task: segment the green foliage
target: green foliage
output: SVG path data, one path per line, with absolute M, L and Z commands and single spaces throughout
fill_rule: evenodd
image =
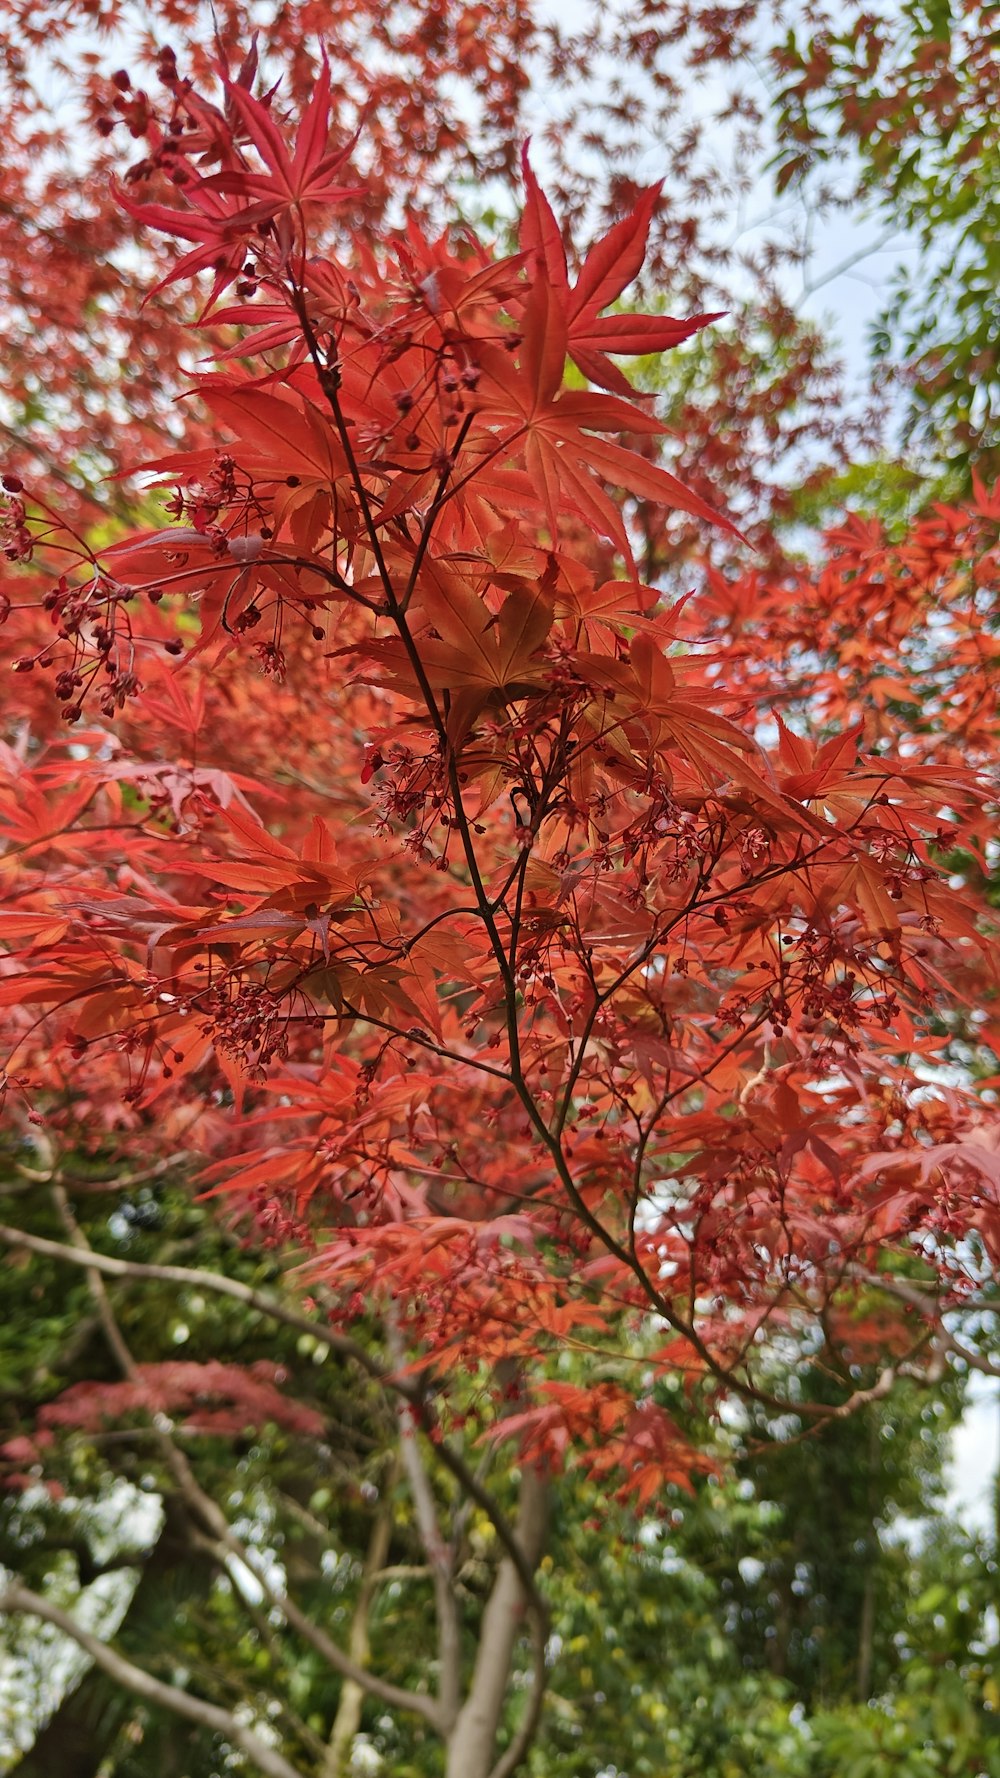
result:
M 770 1446 L 751 1423 L 731 1435 L 730 1461 L 719 1478 L 662 1503 L 662 1517 L 639 1528 L 609 1518 L 606 1503 L 568 1487 L 562 1490 L 547 1578 L 554 1604 L 553 1696 L 546 1727 L 529 1767 L 535 1778 L 788 1778 L 875 1778 L 995 1772 L 998 1755 L 996 1628 L 992 1613 L 996 1568 L 991 1548 L 948 1527 L 941 1478 L 950 1430 L 962 1405 L 959 1384 L 951 1378 L 938 1393 L 911 1388 L 808 1437 L 787 1425 Z
M 793 494 L 790 517 L 793 522 L 819 531 L 840 521 L 846 510 L 877 514 L 883 521 L 888 536 L 894 541 L 902 538 L 918 514 L 932 499 L 948 499 L 952 492 L 947 472 L 932 482 L 908 464 L 891 459 L 877 459 L 849 465 L 822 482 L 797 489 Z
M 907 0 L 881 16 L 850 6 L 819 27 L 796 26 L 773 56 L 779 72 L 777 179 L 780 187 L 803 180 L 819 165 L 860 163 L 860 197 L 901 240 L 903 251 L 873 342 L 875 356 L 905 367 L 909 394 L 908 431 L 935 459 L 946 454 L 967 479 L 970 461 L 994 474 L 1000 462 L 1000 130 L 997 9 L 987 0 L 952 6 L 949 0 Z
M 954 1380 L 935 1393 L 913 1388 L 805 1438 L 792 1426 L 730 1428 L 723 1470 L 690 1495 L 675 1489 L 641 1525 L 573 1472 L 559 1484 L 542 1580 L 552 1605 L 551 1700 L 528 1769 L 534 1778 L 835 1778 L 936 1778 L 1000 1774 L 995 1649 L 995 1561 L 987 1545 L 948 1531 L 941 1513 L 941 1461 L 960 1400 Z M 45 1464 L 67 1492 L 8 1495 L 0 1520 L 0 1559 L 28 1583 L 76 1608 L 105 1588 L 119 1622 L 114 1646 L 153 1672 L 253 1709 L 277 1694 L 286 1704 L 274 1731 L 302 1774 L 318 1772 L 340 1691 L 321 1659 L 243 1602 L 237 1583 L 208 1557 L 142 1429 L 105 1435 L 69 1432 Z M 350 1620 L 380 1498 L 394 1503 L 390 1561 L 405 1570 L 420 1561 L 409 1499 L 392 1491 L 392 1435 L 369 1392 L 330 1360 L 304 1368 L 303 1336 L 276 1329 L 243 1304 L 153 1283 L 114 1291 L 118 1320 L 139 1362 L 184 1355 L 252 1362 L 263 1353 L 298 1364 L 296 1396 L 324 1402 L 337 1442 L 308 1450 L 273 1425 L 243 1439 L 191 1438 L 184 1443 L 207 1489 L 228 1503 L 249 1546 L 278 1560 L 313 1617 L 341 1629 Z M 56 1714 L 12 1772 L 29 1777 L 96 1778 L 137 1778 L 206 1778 L 233 1765 L 218 1738 L 136 1703 L 91 1669 L 46 1691 L 51 1639 L 9 1626 L 5 1661 L 20 1655 L 20 1692 Z M 102 1338 L 83 1275 L 22 1254 L 0 1269 L 2 1325 L 31 1331 L 4 1346 L 6 1435 L 79 1378 L 100 1381 Z M 93 1245 L 149 1262 L 214 1264 L 242 1280 L 273 1288 L 269 1258 L 241 1247 L 174 1181 L 80 1193 L 76 1209 Z M 402 1572 L 379 1589 L 370 1625 L 379 1665 L 414 1686 L 430 1676 L 423 1582 Z M 372 1702 L 362 1714 L 368 1745 L 394 1778 L 436 1778 L 441 1758 L 432 1735 Z M 493 1530 L 477 1513 L 469 1519 L 460 1586 L 471 1603 L 487 1591 Z M 2 1206 L 35 1232 L 59 1233 L 46 1192 L 38 1187 Z M 867 1696 L 858 1703 L 858 1649 L 864 1633 L 871 1639 Z M 865 1633 L 867 1581 L 875 1605 Z

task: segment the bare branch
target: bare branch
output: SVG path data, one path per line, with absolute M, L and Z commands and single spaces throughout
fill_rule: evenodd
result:
M 196 1521 L 200 1521 L 222 1550 L 244 1564 L 256 1581 L 269 1605 L 336 1671 L 388 1705 L 419 1715 L 439 1731 L 443 1725 L 436 1700 L 391 1684 L 353 1662 L 334 1641 L 299 1608 L 289 1594 L 275 1587 L 266 1569 L 236 1535 L 218 1503 L 204 1490 L 185 1454 L 170 1435 L 150 1416 L 163 1458 Z M 72 1244 L 65 1252 L 77 1252 L 87 1267 L 90 1286 L 110 1343 L 124 1375 L 141 1387 L 142 1379 L 118 1325 L 99 1270 L 89 1263 L 93 1253 L 75 1219 L 63 1186 L 54 1180 L 52 1190 Z
M 948 1329 L 940 1318 L 944 1312 L 936 1294 L 911 1281 L 885 1274 L 858 1270 L 852 1273 L 858 1280 L 879 1289 L 916 1309 L 929 1322 L 933 1323 L 933 1341 L 942 1353 L 949 1353 L 963 1362 L 970 1368 L 988 1376 L 1000 1377 L 1000 1363 L 966 1344 Z M 973 1303 L 960 1306 L 967 1312 L 996 1312 L 996 1304 Z
M 410 1403 L 401 1400 L 397 1403 L 401 1457 L 413 1502 L 418 1532 L 432 1571 L 438 1634 L 439 1679 L 439 1700 L 443 1718 L 450 1726 L 457 1719 L 461 1692 L 461 1637 L 457 1602 L 453 1588 L 455 1550 L 442 1533 L 432 1486 L 420 1448 L 418 1423 Z M 386 1317 L 387 1338 L 398 1369 L 403 1366 L 404 1354 L 394 1309 L 390 1303 Z
M 383 1481 L 383 1497 L 373 1523 L 362 1576 L 349 1635 L 349 1654 L 360 1667 L 367 1662 L 370 1650 L 370 1612 L 377 1587 L 385 1572 L 384 1566 L 391 1542 L 393 1523 L 391 1491 L 395 1476 L 395 1464 Z M 352 1745 L 361 1725 L 364 1689 L 351 1680 L 344 1680 L 322 1768 L 322 1778 L 341 1778 L 348 1768 Z
M 74 1618 L 57 1606 L 14 1581 L 0 1597 L 0 1611 L 22 1611 L 51 1624 L 76 1643 L 117 1685 L 156 1706 L 221 1735 L 250 1758 L 266 1778 L 301 1778 L 287 1760 L 230 1712 L 157 1679 L 125 1658 L 77 1623 Z
M 486 1514 L 518 1576 L 525 1593 L 529 1606 L 546 1629 L 548 1624 L 548 1609 L 534 1579 L 534 1563 L 529 1562 L 519 1541 L 489 1491 L 457 1451 L 443 1439 L 433 1439 L 432 1448 L 441 1461 L 451 1472 L 467 1495 Z
M 275 1298 L 239 1281 L 206 1269 L 129 1261 L 100 1253 L 90 1248 L 56 1242 L 7 1225 L 0 1225 L 0 1242 L 13 1249 L 24 1248 L 41 1256 L 72 1263 L 107 1277 L 162 1282 L 186 1288 L 210 1291 L 237 1301 L 272 1319 L 310 1336 L 339 1355 L 356 1363 L 377 1381 L 388 1384 L 391 1378 L 387 1369 L 360 1344 L 283 1304 Z M 416 1392 L 404 1381 L 392 1380 L 391 1386 L 403 1395 Z

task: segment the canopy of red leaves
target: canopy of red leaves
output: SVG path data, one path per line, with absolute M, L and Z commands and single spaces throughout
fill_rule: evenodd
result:
M 936 510 L 902 544 L 848 522 L 819 570 L 721 571 L 673 605 L 636 562 L 635 510 L 735 532 L 661 457 L 667 429 L 631 393 L 621 358 L 672 349 L 710 318 L 605 314 L 638 272 L 658 193 L 648 190 L 569 275 L 556 215 L 527 163 L 519 245 L 507 254 L 464 230 L 358 224 L 365 152 L 336 126 L 325 67 L 293 129 L 247 77 L 224 80 L 219 104 L 175 82 L 175 123 L 153 152 L 177 193 L 169 205 L 125 186 L 128 213 L 180 244 L 160 283 L 212 271 L 200 324 L 239 332 L 196 386 L 207 420 L 202 442 L 142 464 L 163 494 L 157 522 L 106 547 L 89 539 L 49 489 L 8 477 L 4 645 L 16 718 L 0 762 L 5 887 L 0 985 L 10 1114 L 46 1123 L 52 1139 L 183 1144 L 202 1155 L 202 1183 L 268 1243 L 292 1246 L 350 1316 L 391 1295 L 421 1365 L 493 1363 L 613 1338 L 621 1317 L 655 1311 L 671 1332 L 662 1367 L 761 1397 L 767 1337 L 794 1334 L 850 1364 L 850 1314 L 880 1273 L 910 1275 L 926 1313 L 886 1295 L 884 1348 L 917 1366 L 935 1313 L 960 1300 L 1000 1250 L 1000 1169 L 989 1067 L 941 1072 L 959 1052 L 995 1057 L 995 991 L 986 886 L 994 842 L 984 770 L 995 755 L 997 502 L 982 488 L 974 510 Z M 641 1399 L 548 1384 L 512 1429 L 553 1460 L 576 1438 L 648 1495 L 684 1467 L 673 1423 Z

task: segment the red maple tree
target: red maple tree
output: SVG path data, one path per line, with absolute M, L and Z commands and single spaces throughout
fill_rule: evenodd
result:
M 435 1437 L 448 1427 L 448 1373 L 477 1366 L 495 1379 L 496 1429 L 523 1466 L 528 1513 L 510 1586 L 527 1594 L 542 1537 L 529 1494 L 573 1452 L 641 1507 L 704 1461 L 645 1384 L 568 1383 L 544 1363 L 563 1348 L 610 1350 L 657 1316 L 649 1372 L 822 1420 L 965 1348 L 951 1315 L 970 1304 L 1000 1245 L 998 1134 L 990 1072 L 970 1061 L 996 1055 L 987 885 L 994 841 L 984 772 L 995 755 L 997 501 L 982 489 L 970 511 L 935 510 L 901 544 L 856 521 L 831 534 L 822 570 L 713 569 L 691 597 L 673 600 L 640 574 L 640 538 L 672 511 L 723 529 L 729 522 L 660 460 L 666 430 L 632 393 L 620 360 L 671 349 L 708 321 L 615 310 L 640 268 L 658 191 L 648 190 L 570 271 L 559 223 L 527 160 L 518 250 L 504 254 L 471 232 L 364 218 L 364 145 L 332 120 L 325 65 L 293 131 L 249 79 L 224 78 L 221 102 L 181 79 L 143 172 L 176 190 L 169 204 L 132 179 L 119 192 L 127 214 L 180 244 L 163 282 L 211 272 L 198 323 L 224 344 L 194 385 L 203 419 L 195 445 L 141 463 L 160 506 L 144 531 L 97 544 L 51 491 L 8 473 L 3 642 L 16 721 L 1 758 L 5 877 L 0 976 L 9 1114 L 53 1148 L 106 1135 L 148 1157 L 167 1141 L 201 1154 L 199 1182 L 250 1237 L 289 1251 L 337 1320 L 386 1319 L 388 1373 Z M 773 1395 L 767 1356 L 776 1340 L 822 1351 L 845 1387 L 834 1406 Z M 449 1771 L 494 1769 L 496 1720 L 474 1722 L 451 1700 Z M 183 1400 L 198 1379 L 128 1373 L 118 1408 Z M 858 1380 L 873 1350 L 885 1360 L 874 1384 Z
M 155 180 L 159 197 L 167 198 L 174 93 L 214 75 L 220 47 L 253 43 L 235 77 L 238 86 L 279 84 L 278 106 L 305 102 L 325 44 L 345 138 L 362 125 L 358 194 L 340 212 L 357 232 L 402 209 L 440 227 L 453 218 L 455 190 L 473 218 L 493 196 L 505 218 L 516 208 L 520 143 L 533 130 L 563 228 L 596 235 L 632 209 L 648 179 L 651 151 L 666 182 L 652 219 L 643 285 L 676 314 L 727 310 L 725 326 L 702 336 L 671 396 L 667 417 L 686 479 L 706 500 L 734 504 L 759 547 L 773 549 L 771 522 L 790 502 L 795 478 L 821 482 L 876 432 L 873 414 L 853 415 L 843 399 L 843 370 L 790 298 L 804 253 L 798 227 L 734 228 L 733 202 L 745 203 L 771 149 L 759 103 L 743 92 L 746 40 L 758 8 L 747 7 L 721 32 L 716 8 L 692 3 L 670 27 L 643 28 L 627 7 L 585 6 L 570 30 L 526 0 L 502 8 L 384 3 L 281 6 L 267 19 L 238 0 L 173 0 L 154 14 L 128 0 L 68 9 L 55 0 L 0 0 L 13 47 L 0 66 L 0 94 L 7 122 L 4 199 L 0 204 L 0 294 L 6 319 L 4 453 L 16 473 L 60 482 L 63 512 L 79 499 L 90 523 L 115 497 L 101 477 L 128 467 L 167 437 L 199 442 L 199 409 L 166 400 L 183 388 L 190 357 L 183 296 L 169 286 L 141 305 L 169 251 L 152 230 L 136 253 L 134 223 L 113 197 L 111 178 L 129 151 L 138 156 L 126 176 Z M 708 546 L 704 532 L 678 514 L 642 541 L 649 575 Z M 718 73 L 718 107 L 690 106 L 691 89 L 705 71 Z M 126 42 L 131 74 L 117 65 Z M 725 532 L 710 547 L 724 554 Z

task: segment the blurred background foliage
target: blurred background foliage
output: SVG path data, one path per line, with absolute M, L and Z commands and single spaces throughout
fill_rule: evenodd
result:
M 944 1480 L 951 1433 L 963 1408 L 963 1379 L 951 1372 L 931 1389 L 912 1384 L 815 1434 L 747 1412 L 714 1428 L 720 1468 L 688 1494 L 677 1489 L 639 1520 L 569 1470 L 560 1482 L 543 1577 L 552 1606 L 551 1697 L 528 1770 L 540 1778 L 940 1778 L 1000 1777 L 1000 1677 L 996 1657 L 996 1531 L 952 1524 Z M 373 1660 L 412 1687 L 432 1677 L 426 1634 L 427 1577 L 398 1465 L 398 1426 L 383 1396 L 293 1331 L 277 1329 L 242 1304 L 134 1280 L 111 1286 L 117 1318 L 138 1363 L 269 1361 L 288 1368 L 283 1391 L 326 1416 L 322 1440 L 270 1425 L 184 1439 L 206 1488 L 228 1506 L 251 1549 L 283 1570 L 309 1613 L 345 1634 L 378 1567 L 367 1623 Z M 331 1774 L 328 1745 L 342 1695 L 335 1677 L 256 1606 L 245 1577 L 225 1567 L 173 1488 L 140 1415 L 99 1432 L 61 1427 L 45 1456 L 45 1480 L 0 1504 L 0 1562 L 114 1636 L 120 1651 L 158 1675 L 254 1711 L 264 1698 L 285 1701 L 271 1727 L 284 1752 L 304 1774 Z M 3 1769 L 26 1778 L 211 1778 L 241 1765 L 214 1737 L 129 1698 L 37 1626 L 12 1622 L 3 1627 Z M 0 1439 L 18 1438 L 46 1405 L 75 1384 L 117 1377 L 84 1275 L 21 1251 L 0 1265 Z M 73 1213 L 94 1248 L 145 1262 L 214 1265 L 245 1282 L 273 1288 L 278 1268 L 190 1199 L 181 1180 L 107 1184 L 105 1156 L 80 1163 Z M 361 1708 L 350 1771 L 434 1778 L 441 1750 L 425 1730 L 367 1700 Z M 58 1236 L 58 1218 L 8 1155 L 0 1216 L 37 1234 Z M 474 1635 L 476 1598 L 486 1598 L 494 1533 L 474 1510 L 468 1520 L 460 1577 Z M 686 1402 L 669 1391 L 675 1415 L 713 1417 L 711 1397 Z M 469 1377 L 468 1454 L 476 1453 L 475 1378 Z M 489 1478 L 502 1497 L 507 1480 L 501 1459 Z

